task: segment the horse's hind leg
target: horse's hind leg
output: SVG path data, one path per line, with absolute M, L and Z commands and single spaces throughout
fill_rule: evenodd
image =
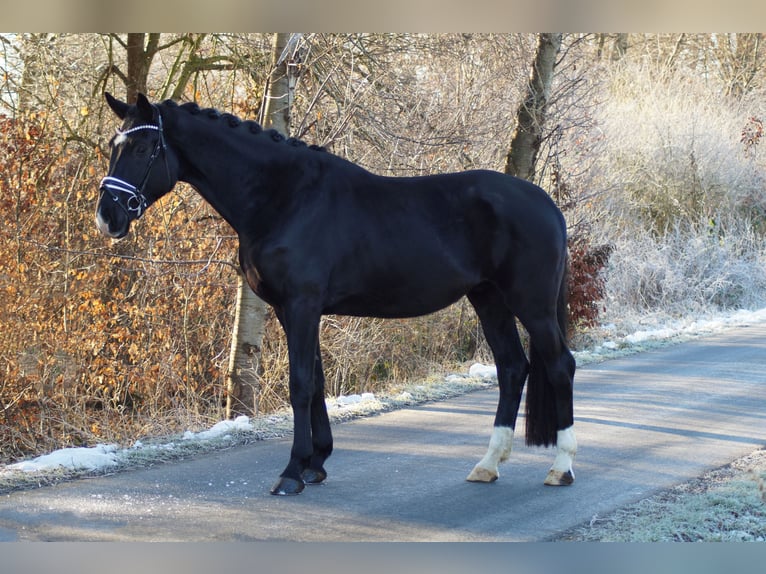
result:
M 494 356 L 497 370 L 499 390 L 499 400 L 492 434 L 487 452 L 467 477 L 468 482 L 493 482 L 499 477 L 498 464 L 506 460 L 511 453 L 516 421 L 523 388 L 528 370 L 528 364 L 515 323 L 515 318 L 505 304 L 501 293 L 493 285 L 483 285 L 473 290 L 468 296 L 480 319 L 485 336 Z
M 572 465 L 577 449 L 577 444 L 573 428 L 573 380 L 575 368 L 575 362 L 566 345 L 563 333 L 555 318 L 527 319 L 521 318 L 530 336 L 530 357 L 531 361 L 527 397 L 527 443 L 535 445 L 543 445 L 556 444 L 557 454 L 553 464 L 545 480 L 546 485 L 569 485 L 575 480 Z

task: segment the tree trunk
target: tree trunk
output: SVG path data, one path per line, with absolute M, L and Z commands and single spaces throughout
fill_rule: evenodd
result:
M 235 316 L 227 377 L 227 396 L 226 415 L 228 419 L 240 415 L 252 416 L 258 413 L 258 396 L 260 369 L 261 346 L 265 330 L 267 306 L 250 288 L 241 272 L 237 276 L 238 283 Z
M 127 100 L 130 104 L 136 101 L 136 97 L 139 92 L 146 94 L 149 69 L 152 61 L 157 51 L 160 37 L 160 33 L 153 33 L 149 34 L 149 41 L 146 45 L 146 34 L 142 33 L 129 33 L 127 36 L 127 69 L 126 92 Z
M 542 141 L 543 129 L 556 61 L 560 49 L 562 37 L 562 33 L 540 33 L 538 37 L 536 53 L 525 98 L 517 111 L 517 124 L 511 143 L 504 172 L 530 181 L 534 178 L 536 160 Z
M 19 34 L 21 43 L 20 55 L 22 62 L 22 71 L 21 84 L 18 90 L 18 105 L 17 112 L 31 111 L 45 105 L 40 93 L 47 93 L 46 67 L 45 62 L 47 52 L 56 44 L 56 35 L 47 33 Z
M 284 53 L 291 40 L 292 34 L 284 33 L 276 33 L 274 37 L 272 48 L 272 65 L 267 92 L 264 96 L 264 104 L 262 120 L 264 127 L 276 129 L 285 135 L 289 136 L 289 125 L 292 97 L 292 85 L 288 59 Z
M 625 55 L 627 51 L 628 47 L 628 33 L 617 33 L 613 46 L 611 57 L 611 61 L 618 61 L 622 59 Z
M 249 287 L 242 273 L 239 272 L 235 319 L 227 380 L 227 418 L 239 415 L 255 415 L 258 411 L 258 400 L 260 355 L 267 314 L 267 306 Z M 288 136 L 291 95 L 287 61 L 282 56 L 291 34 L 277 33 L 274 38 L 272 53 L 272 68 L 267 89 L 264 95 L 265 104 L 261 121 L 266 128 L 274 128 Z

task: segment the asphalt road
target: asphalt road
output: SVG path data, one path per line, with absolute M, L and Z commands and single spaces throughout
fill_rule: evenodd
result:
M 486 450 L 498 393 L 493 389 L 341 424 L 335 427 L 336 450 L 327 465 L 329 477 L 325 484 L 308 488 L 298 497 L 273 497 L 267 491 L 288 459 L 290 441 L 272 440 L 144 469 L 13 493 L 0 498 L 0 540 L 133 541 L 534 541 L 550 539 L 558 533 L 729 462 L 766 444 L 766 325 L 756 324 L 704 339 L 579 369 L 575 381 L 575 427 L 580 448 L 575 463 L 576 482 L 571 487 L 546 487 L 542 484 L 555 453 L 550 449 L 525 447 L 518 435 L 511 459 L 500 467 L 501 477 L 495 484 L 470 484 L 464 479 Z

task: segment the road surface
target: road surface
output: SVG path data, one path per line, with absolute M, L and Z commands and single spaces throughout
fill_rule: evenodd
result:
M 0 540 L 139 541 L 536 541 L 554 538 L 558 533 L 729 462 L 766 444 L 766 324 L 754 324 L 700 340 L 578 369 L 575 381 L 575 427 L 580 448 L 575 462 L 576 481 L 571 487 L 544 487 L 543 481 L 555 455 L 551 449 L 525 447 L 519 432 L 511 459 L 500 467 L 501 477 L 495 484 L 470 484 L 464 479 L 486 450 L 496 404 L 497 389 L 477 391 L 455 398 L 340 424 L 334 428 L 336 450 L 327 465 L 329 477 L 325 484 L 308 488 L 299 497 L 273 497 L 267 492 L 288 459 L 289 440 L 271 440 L 143 469 L 9 494 L 0 498 Z

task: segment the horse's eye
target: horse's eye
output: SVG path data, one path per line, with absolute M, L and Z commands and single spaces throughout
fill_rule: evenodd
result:
M 146 143 L 142 142 L 138 142 L 136 145 L 135 150 L 135 154 L 140 157 L 146 156 L 148 152 L 148 147 Z

